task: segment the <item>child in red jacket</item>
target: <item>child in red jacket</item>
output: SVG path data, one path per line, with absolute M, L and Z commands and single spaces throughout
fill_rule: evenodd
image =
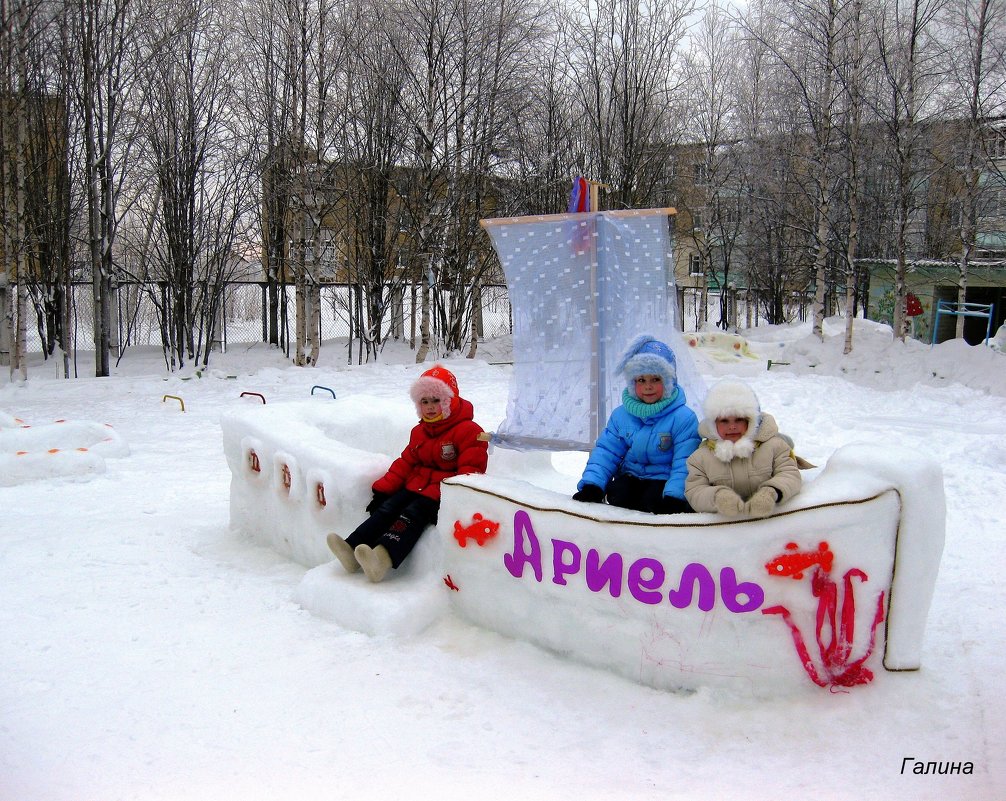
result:
M 424 373 L 411 387 L 410 394 L 421 420 L 411 431 L 410 442 L 385 475 L 372 485 L 373 499 L 365 509 L 371 516 L 344 540 L 335 533 L 327 535 L 328 546 L 350 574 L 361 567 L 371 582 L 380 582 L 391 567 L 397 568 L 406 558 L 427 526 L 436 522 L 440 504 L 440 481 L 451 476 L 486 472 L 488 443 L 479 439 L 482 429 L 473 419 L 474 411 L 471 403 L 460 397 L 455 376 L 438 364 Z

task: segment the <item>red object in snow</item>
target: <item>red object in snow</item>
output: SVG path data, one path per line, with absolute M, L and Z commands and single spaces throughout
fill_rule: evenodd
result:
M 497 535 L 500 527 L 500 523 L 486 519 L 481 514 L 475 513 L 471 524 L 467 526 L 462 526 L 460 521 L 454 521 L 454 536 L 460 547 L 466 547 L 468 539 L 475 539 L 479 547 L 484 546 L 487 541 Z
M 817 550 L 813 551 L 800 552 L 797 543 L 791 542 L 786 544 L 784 553 L 769 561 L 765 566 L 770 575 L 781 577 L 788 577 L 798 580 L 803 578 L 803 572 L 818 564 L 826 574 L 832 570 L 833 556 L 826 541 L 821 541 Z
M 921 315 L 923 311 L 922 305 L 918 297 L 912 293 L 908 293 L 906 297 L 906 314 L 910 317 Z
M 827 548 L 827 543 L 821 542 L 817 552 L 794 553 L 793 543 L 787 544 L 787 552 L 766 564 L 769 574 L 796 579 L 802 576 L 804 569 L 811 568 L 811 587 L 813 596 L 818 598 L 815 632 L 819 658 L 812 657 L 803 633 L 786 607 L 779 605 L 761 610 L 764 615 L 780 615 L 790 630 L 798 656 L 807 674 L 814 683 L 822 687 L 849 687 L 869 683 L 873 678 L 873 672 L 864 664 L 873 653 L 877 628 L 884 619 L 884 591 L 879 593 L 867 643 L 859 657 L 853 657 L 855 637 L 855 603 L 853 578 L 865 583 L 869 577 L 861 570 L 853 567 L 844 573 L 842 590 L 830 575 L 833 554 Z

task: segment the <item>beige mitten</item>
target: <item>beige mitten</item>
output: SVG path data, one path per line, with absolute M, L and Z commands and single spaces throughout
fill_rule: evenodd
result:
M 762 518 L 768 516 L 774 510 L 777 500 L 777 492 L 772 486 L 764 486 L 757 490 L 750 498 L 745 505 L 745 509 L 748 514 L 754 517 Z
M 734 490 L 727 487 L 723 487 L 716 492 L 715 499 L 715 504 L 718 512 L 726 516 L 737 516 L 743 512 L 745 506 L 743 500 Z

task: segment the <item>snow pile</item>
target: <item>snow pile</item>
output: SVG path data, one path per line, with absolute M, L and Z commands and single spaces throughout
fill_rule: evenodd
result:
M 695 332 L 684 335 L 684 341 L 689 347 L 698 349 L 707 357 L 720 362 L 731 363 L 743 359 L 760 359 L 759 355 L 751 351 L 748 341 L 743 336 L 717 331 Z
M 0 410 L 0 487 L 59 477 L 85 477 L 106 470 L 105 459 L 126 456 L 129 452 L 128 445 L 110 425 L 87 421 L 73 421 L 59 419 L 51 423 L 33 425 Z
M 767 368 L 767 360 L 771 360 L 771 371 L 837 376 L 860 385 L 889 390 L 896 389 L 909 390 L 919 385 L 949 387 L 959 384 L 996 395 L 1006 396 L 1006 357 L 1001 350 L 983 345 L 971 346 L 962 340 L 950 340 L 933 346 L 911 339 L 902 342 L 893 338 L 890 326 L 858 318 L 855 322 L 852 354 L 844 355 L 845 335 L 845 319 L 833 318 L 825 321 L 823 342 L 812 334 L 810 322 L 795 326 L 764 326 L 741 331 L 751 348 L 766 360 L 757 365 L 736 363 L 729 368 L 740 374 L 752 374 Z
M 1006 353 L 1006 324 L 1002 324 L 989 342 L 989 347 L 1000 353 Z

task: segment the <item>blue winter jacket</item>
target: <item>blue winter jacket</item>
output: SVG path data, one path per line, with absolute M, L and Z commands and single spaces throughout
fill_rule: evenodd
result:
M 608 482 L 617 475 L 628 474 L 645 480 L 665 480 L 663 495 L 683 499 L 687 468 L 686 461 L 701 443 L 696 415 L 687 406 L 684 392 L 679 386 L 677 395 L 664 410 L 648 418 L 640 418 L 630 413 L 623 405 L 612 412 L 590 455 L 581 480 L 577 486 L 578 491 L 588 483 L 606 489 Z

